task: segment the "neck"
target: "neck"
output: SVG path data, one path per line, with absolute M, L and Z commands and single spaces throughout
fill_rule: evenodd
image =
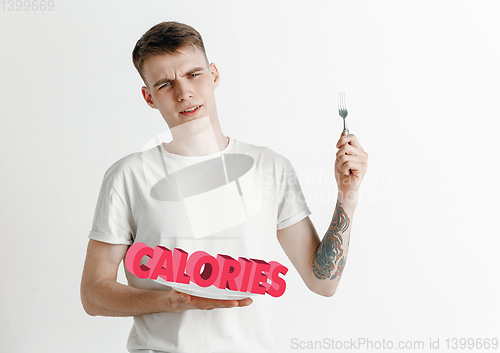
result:
M 170 130 L 172 135 L 173 140 L 167 144 L 164 144 L 166 150 L 171 153 L 183 156 L 205 156 L 219 152 L 228 146 L 228 139 L 222 132 L 219 124 L 213 124 L 209 118 L 210 117 L 204 117 L 176 126 Z

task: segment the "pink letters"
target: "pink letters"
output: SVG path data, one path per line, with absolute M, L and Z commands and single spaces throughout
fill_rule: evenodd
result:
M 201 287 L 215 286 L 221 289 L 228 289 L 232 291 L 247 292 L 264 295 L 266 293 L 274 297 L 282 296 L 286 288 L 285 280 L 279 274 L 286 275 L 288 269 L 276 261 L 266 262 L 262 260 L 239 257 L 237 260 L 227 255 L 218 254 L 216 258 L 203 251 L 196 251 L 190 255 L 181 249 L 176 248 L 172 251 L 162 246 L 157 246 L 153 249 L 143 243 L 134 243 L 127 252 L 125 260 L 125 266 L 129 272 L 142 279 L 151 279 L 155 280 L 159 277 L 169 282 L 182 283 L 187 284 L 192 282 Z M 149 258 L 145 265 L 141 263 L 144 257 Z

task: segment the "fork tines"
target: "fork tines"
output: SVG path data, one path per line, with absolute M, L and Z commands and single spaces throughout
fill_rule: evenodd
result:
M 349 134 L 349 130 L 348 130 L 346 122 L 346 118 L 348 114 L 345 101 L 345 93 L 339 90 L 338 94 L 339 114 L 343 119 L 344 126 L 343 131 L 343 135 L 345 135 Z

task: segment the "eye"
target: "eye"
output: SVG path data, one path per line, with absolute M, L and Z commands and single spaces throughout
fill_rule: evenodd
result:
M 199 73 L 194 73 L 192 74 L 188 77 L 193 78 L 199 75 Z
M 167 83 L 166 83 L 162 85 L 158 88 L 158 90 L 163 88 L 164 87 L 170 86 L 172 84 L 169 82 Z

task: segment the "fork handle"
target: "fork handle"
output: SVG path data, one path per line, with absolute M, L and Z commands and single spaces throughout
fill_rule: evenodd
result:
M 349 134 L 350 133 L 348 129 L 346 129 L 348 128 L 344 129 L 342 135 L 345 136 Z M 350 142 L 346 143 L 349 144 L 350 144 Z
M 346 126 L 343 131 L 342 135 L 345 136 L 349 134 L 349 131 Z M 353 174 L 351 168 L 349 171 L 349 174 Z M 348 144 L 350 144 L 349 141 Z
M 349 131 L 346 123 L 346 119 L 344 117 L 343 119 L 343 134 L 344 136 L 349 134 Z

